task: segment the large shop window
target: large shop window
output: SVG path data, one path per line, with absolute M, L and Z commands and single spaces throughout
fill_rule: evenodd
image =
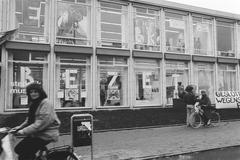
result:
M 218 67 L 218 91 L 235 91 L 237 89 L 236 84 L 237 84 L 237 80 L 236 77 L 237 79 L 236 65 L 224 64 L 220 64 Z
M 194 64 L 194 81 L 197 86 L 197 89 L 200 94 L 201 89 L 202 90 L 206 90 L 207 94 L 210 98 L 212 103 L 214 103 L 214 90 L 215 92 L 214 83 L 215 79 L 214 66 L 213 64 L 203 63 L 198 63 Z
M 57 81 L 56 86 L 57 91 L 56 92 L 56 106 L 59 107 L 65 108 L 70 107 L 89 107 L 90 105 L 90 85 L 91 81 L 90 66 L 90 58 L 85 56 L 70 54 L 72 55 L 57 55 L 57 60 L 56 69 L 57 73 L 56 76 Z
M 57 11 L 56 32 L 56 43 L 62 44 L 77 45 L 91 45 L 91 10 L 90 1 L 83 1 L 83 0 L 75 2 L 70 2 L 65 0 L 65 2 L 63 1 L 58 1 L 57 4 Z
M 99 106 L 126 106 L 127 104 L 127 100 L 128 94 L 127 90 L 128 86 L 128 71 L 127 58 L 115 57 L 99 57 L 98 60 L 98 65 L 99 95 Z
M 136 106 L 141 106 L 141 105 L 145 106 L 160 105 L 161 103 L 161 94 L 160 83 L 161 85 L 160 76 L 160 63 L 158 60 L 142 59 L 135 59 L 135 80 L 136 82 L 135 86 L 135 90 L 136 102 L 135 100 Z
M 49 23 L 48 20 L 50 20 L 46 17 L 49 17 L 49 3 L 51 3 L 47 0 L 15 0 L 15 24 L 17 29 L 18 27 L 18 32 L 16 35 L 15 39 L 18 40 L 23 41 L 27 41 L 43 43 L 49 42 L 49 36 L 48 38 L 49 33 L 48 28 Z
M 194 42 L 193 40 L 194 46 L 194 54 L 205 55 L 213 55 L 213 21 L 212 19 L 208 19 L 193 17 L 193 32 Z
M 32 82 L 36 82 L 42 85 L 45 91 L 47 92 L 48 76 L 48 65 L 47 56 L 45 53 L 37 52 L 18 51 L 14 51 L 9 53 L 8 62 L 8 82 L 7 80 L 8 85 L 7 89 L 8 99 L 7 105 L 7 109 L 12 109 L 27 108 L 28 98 L 26 94 L 26 86 Z
M 159 16 L 159 12 L 151 9 L 137 8 L 135 8 L 134 28 L 134 38 L 135 44 L 134 48 L 137 49 L 144 50 L 159 51 L 160 49 L 160 39 Z
M 173 98 L 179 98 L 178 95 L 178 87 L 179 81 L 184 88 L 189 84 L 189 69 L 188 62 L 169 61 L 168 61 L 166 63 L 166 92 L 167 104 L 172 104 L 173 102 Z
M 165 23 L 166 41 L 165 45 L 166 47 L 166 51 L 168 52 L 185 53 L 186 51 L 186 40 L 187 20 L 187 16 L 179 14 L 172 13 L 166 12 L 165 19 Z
M 128 40 L 127 42 L 128 36 L 128 31 L 129 31 L 127 15 L 128 15 L 127 8 L 128 7 L 123 5 L 112 3 L 100 2 L 100 7 L 98 10 L 99 14 L 98 15 L 98 21 L 99 21 L 97 29 L 97 45 L 100 46 L 105 47 L 124 48 L 128 48 Z
M 235 57 L 235 46 L 234 28 L 234 24 L 232 23 L 223 22 L 217 21 L 217 50 L 218 56 L 231 57 Z

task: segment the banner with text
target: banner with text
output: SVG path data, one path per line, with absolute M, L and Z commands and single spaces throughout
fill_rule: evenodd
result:
M 215 99 L 216 107 L 217 109 L 228 108 L 239 108 L 240 104 L 240 91 L 218 91 L 216 92 L 215 93 Z

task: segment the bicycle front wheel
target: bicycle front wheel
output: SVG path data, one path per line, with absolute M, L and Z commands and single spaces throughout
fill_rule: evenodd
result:
M 212 112 L 211 113 L 211 125 L 216 126 L 218 126 L 220 123 L 220 114 L 214 111 Z
M 69 155 L 68 155 L 66 159 L 67 160 L 81 160 L 73 153 Z
M 199 128 L 202 124 L 202 119 L 199 113 L 194 112 L 194 113 L 191 114 L 189 118 L 189 122 L 192 128 Z

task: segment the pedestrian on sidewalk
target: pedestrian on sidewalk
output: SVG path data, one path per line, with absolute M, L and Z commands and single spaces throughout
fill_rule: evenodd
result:
M 191 114 L 194 110 L 194 105 L 197 101 L 197 99 L 194 92 L 193 93 L 193 89 L 194 89 L 192 85 L 188 85 L 185 90 L 186 92 L 184 96 L 183 95 L 183 100 L 186 105 L 186 113 L 187 111 L 186 120 L 186 124 L 188 128 L 190 126 L 189 119 L 189 118 Z
M 18 143 L 15 148 L 15 151 L 18 155 L 18 160 L 30 160 L 35 159 L 35 155 L 37 151 L 51 142 L 58 140 L 59 134 L 59 130 L 60 122 L 57 116 L 53 106 L 47 99 L 47 95 L 40 84 L 36 83 L 32 83 L 27 86 L 26 90 L 29 104 L 28 103 L 29 110 L 26 118 L 24 122 L 20 125 L 12 129 L 11 132 L 15 132 L 17 136 L 18 135 L 25 136 L 25 138 Z

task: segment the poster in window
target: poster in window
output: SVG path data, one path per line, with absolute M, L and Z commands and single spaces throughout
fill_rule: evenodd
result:
M 78 94 L 79 96 L 78 89 L 65 89 L 65 100 L 73 100 L 75 101 L 79 100 L 78 96 L 79 98 Z
M 87 21 L 87 8 L 84 6 L 77 5 L 73 5 L 62 3 L 64 4 L 59 3 L 58 6 L 57 25 L 57 36 L 61 36 L 79 38 L 87 39 L 87 26 L 88 28 Z
M 136 44 L 143 44 L 152 45 L 156 45 L 156 41 L 157 37 L 158 36 L 156 30 L 157 32 L 156 25 L 154 19 L 144 18 L 136 18 L 135 23 L 135 40 Z
M 43 34 L 44 32 L 44 23 L 45 7 L 46 3 L 45 0 L 23 0 L 22 18 L 22 23 L 19 22 L 20 30 L 20 31 L 24 31 L 34 33 Z M 16 6 L 18 7 L 20 6 Z M 17 9 L 19 8 L 15 8 Z
M 116 89 L 108 89 L 107 92 L 107 100 L 115 100 L 119 101 L 120 99 L 120 90 Z

